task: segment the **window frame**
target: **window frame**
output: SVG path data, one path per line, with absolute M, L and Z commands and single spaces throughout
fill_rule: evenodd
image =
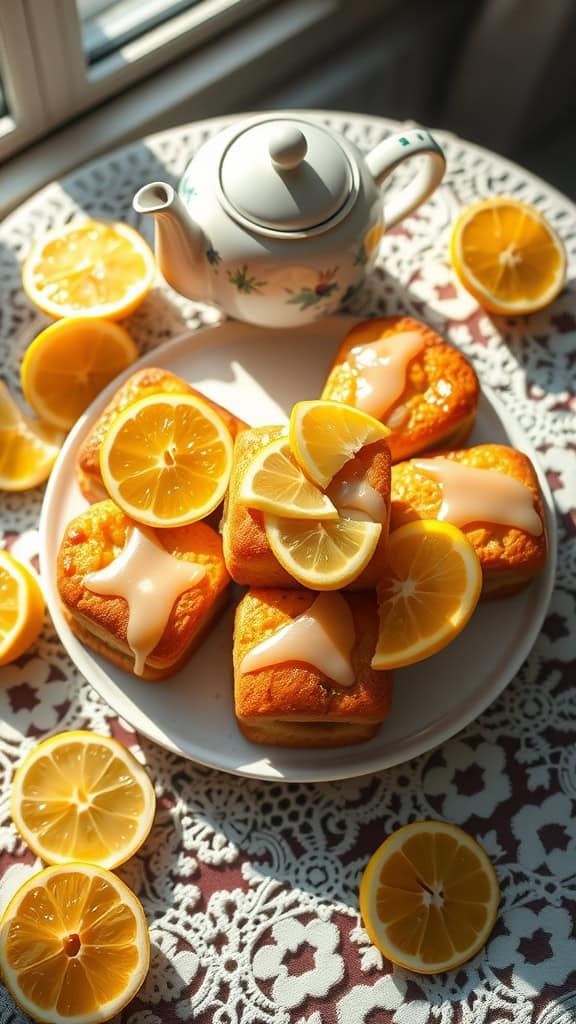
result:
M 0 76 L 8 113 L 0 117 L 0 161 L 38 136 L 44 131 L 47 120 L 46 108 L 44 103 L 25 11 L 21 0 L 11 0 L 10 4 L 0 2 Z
M 59 125 L 127 89 L 213 39 L 233 26 L 241 23 L 260 11 L 278 5 L 278 0 L 205 0 L 153 27 L 90 66 L 83 45 L 81 20 L 75 0 L 43 0 L 41 5 L 35 0 L 23 0 L 50 126 Z
M 306 72 L 324 62 L 334 50 L 382 23 L 382 18 L 401 6 L 403 0 L 295 0 L 247 0 L 253 4 L 251 17 L 246 17 L 195 46 L 186 46 L 185 53 L 97 103 L 82 108 L 74 117 L 55 116 L 74 78 L 70 70 L 62 70 L 59 78 L 43 91 L 42 75 L 38 73 L 39 114 L 35 124 L 10 151 L 10 136 L 6 138 L 4 151 L 0 151 L 0 218 L 44 185 L 112 149 L 169 127 L 206 119 L 225 118 L 234 113 L 289 106 L 297 83 L 306 80 Z M 48 71 L 48 53 L 58 30 L 55 12 L 70 9 L 70 0 L 42 0 L 43 19 L 37 23 L 37 32 L 46 29 L 42 65 Z M 40 0 L 0 0 L 0 14 L 9 5 L 22 11 Z M 27 69 L 31 82 L 37 67 L 32 47 Z M 47 111 L 48 96 L 53 110 Z M 62 55 L 59 65 L 67 65 Z M 306 98 L 301 105 L 310 106 Z

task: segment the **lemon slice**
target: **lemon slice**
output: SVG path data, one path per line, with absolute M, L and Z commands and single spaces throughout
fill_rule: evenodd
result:
M 0 489 L 8 491 L 21 491 L 35 487 L 44 482 L 48 477 L 59 452 L 64 435 L 60 431 L 24 415 L 10 393 L 4 382 L 0 380 Z
M 128 406 L 114 419 L 105 436 L 100 450 L 100 466 L 103 480 L 110 497 L 134 520 L 152 527 L 172 527 L 184 525 L 204 518 L 221 503 L 227 488 L 231 469 L 233 445 L 230 433 L 220 416 L 198 397 L 184 394 L 152 394 Z
M 494 926 L 499 904 L 499 885 L 494 869 L 485 851 L 472 837 L 456 826 L 440 821 L 418 821 L 398 829 L 387 838 L 371 857 L 362 877 L 360 888 L 360 912 L 371 941 L 394 963 L 413 971 L 429 974 L 453 970 L 474 956 L 485 944 Z
M 60 320 L 42 331 L 28 347 L 21 364 L 21 379 L 24 396 L 39 417 L 46 422 L 65 430 L 69 430 L 104 387 L 138 358 L 138 349 L 128 332 L 121 326 L 111 321 L 86 317 L 73 317 Z
M 264 520 L 266 535 L 273 553 L 285 570 L 302 585 L 318 591 L 339 589 L 354 581 L 371 560 L 379 540 L 382 528 L 381 523 L 343 519 L 319 521 L 299 520 L 274 516 L 264 513 Z
M 45 609 L 44 597 L 39 583 L 34 574 L 4 550 L 0 550 L 0 666 L 8 664 L 25 652 L 37 639 L 42 628 Z
M 328 400 L 312 400 L 297 402 L 292 409 L 289 425 L 289 441 L 291 449 L 300 465 L 311 481 L 321 487 L 326 487 L 341 467 L 364 446 L 386 438 L 391 432 L 384 424 L 360 410 L 342 403 Z
M 76 315 L 117 319 L 127 316 L 142 302 L 152 285 L 156 271 L 153 253 L 141 235 L 125 223 L 88 220 L 81 223 L 72 223 L 42 237 L 32 248 L 23 265 L 22 281 L 25 292 L 34 304 L 54 318 L 69 317 Z
M 155 793 L 147 772 L 124 746 L 111 738 L 86 731 L 70 731 L 53 736 L 33 748 L 16 771 L 11 793 L 11 813 L 16 828 L 33 851 L 47 863 L 62 864 L 73 861 L 84 861 L 110 869 L 122 864 L 140 848 L 151 828 L 155 812 Z
M 458 217 L 451 236 L 450 249 L 451 262 L 462 284 L 487 311 L 504 315 L 517 315 L 531 313 L 551 303 L 563 287 L 566 275 L 566 255 L 562 241 L 543 215 L 534 207 L 510 198 L 494 197 L 466 207 Z
M 265 446 L 254 458 L 241 482 L 238 500 L 247 506 L 289 518 L 334 519 L 338 518 L 338 511 L 327 496 L 322 491 L 309 481 L 294 459 L 287 438 L 280 438 Z
M 0 967 L 3 980 L 17 1004 L 36 1021 L 48 1024 L 93 1024 L 110 1020 L 133 999 L 146 977 L 150 959 L 150 945 L 146 919 L 141 903 L 129 887 L 111 872 L 95 865 L 75 863 L 64 866 L 51 866 L 28 878 L 9 902 L 0 922 Z
M 420 520 L 405 525 L 392 532 L 388 539 L 386 568 L 378 588 L 380 626 L 376 650 L 371 665 L 376 671 L 403 667 L 427 658 L 449 644 L 467 624 L 478 602 L 482 586 L 482 573 L 478 557 L 471 543 L 459 529 L 448 523 L 435 520 Z

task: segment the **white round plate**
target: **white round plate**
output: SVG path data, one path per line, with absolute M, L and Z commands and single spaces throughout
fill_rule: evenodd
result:
M 364 744 L 325 750 L 284 749 L 250 744 L 241 734 L 234 718 L 231 652 L 233 615 L 232 605 L 184 669 L 169 680 L 155 683 L 138 680 L 91 652 L 72 633 L 61 614 L 56 585 L 56 553 L 67 522 L 86 507 L 75 480 L 75 458 L 80 443 L 119 384 L 138 367 L 156 365 L 180 375 L 197 388 L 253 425 L 284 422 L 295 400 L 317 397 L 338 345 L 355 320 L 342 316 L 329 318 L 297 331 L 267 330 L 232 322 L 186 334 L 150 352 L 102 393 L 71 432 L 52 473 L 43 505 L 40 527 L 40 558 L 48 608 L 60 639 L 81 673 L 120 716 L 151 740 L 186 757 L 224 771 L 264 779 L 318 781 L 352 777 L 396 765 L 434 747 L 455 734 L 480 713 L 513 678 L 532 646 L 544 619 L 554 579 L 556 543 L 552 498 L 543 473 L 539 473 L 546 509 L 550 556 L 545 571 L 521 594 L 479 605 L 465 631 L 445 650 L 422 663 L 396 672 L 393 711 L 375 738 Z M 537 457 L 518 425 L 498 407 L 493 395 L 484 391 L 471 443 L 504 442 L 526 451 L 538 467 Z

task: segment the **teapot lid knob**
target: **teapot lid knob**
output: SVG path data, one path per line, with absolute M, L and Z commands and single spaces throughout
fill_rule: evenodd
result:
M 299 128 L 288 124 L 278 128 L 271 134 L 268 147 L 270 156 L 274 164 L 281 169 L 288 170 L 298 167 L 305 158 L 308 147 L 306 137 Z

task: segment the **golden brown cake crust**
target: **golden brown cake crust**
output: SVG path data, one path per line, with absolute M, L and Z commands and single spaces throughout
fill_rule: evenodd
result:
M 331 748 L 351 745 L 367 741 L 377 735 L 381 723 L 374 724 L 358 723 L 343 725 L 332 723 L 306 723 L 306 730 L 301 724 L 284 721 L 265 720 L 260 723 L 246 723 L 238 720 L 239 730 L 250 742 L 282 747 L 305 748 Z
M 393 463 L 439 446 L 446 447 L 464 444 L 474 425 L 479 397 L 479 384 L 475 371 L 462 353 L 447 342 L 428 325 L 409 317 L 386 317 L 365 321 L 352 328 L 339 348 L 320 397 L 355 404 L 355 389 L 354 372 L 350 370 L 347 360 L 352 348 L 404 332 L 418 332 L 424 338 L 425 348 L 409 362 L 405 391 L 387 413 L 384 421 L 392 428 L 388 441 Z
M 277 426 L 246 429 L 235 440 L 233 463 L 228 493 L 225 503 L 222 529 L 226 564 L 232 578 L 239 584 L 261 587 L 300 587 L 298 583 L 278 562 L 272 552 L 266 536 L 263 513 L 241 504 L 238 499 L 241 482 L 250 462 L 262 447 L 286 433 L 285 428 Z M 383 497 L 388 514 L 389 504 L 391 469 L 390 455 L 386 441 L 379 441 L 362 449 L 335 477 L 333 483 L 362 478 Z M 368 589 L 376 585 L 385 564 L 388 523 L 387 517 L 383 525 L 381 537 L 372 560 L 356 581 L 350 585 L 350 589 Z
M 68 524 L 60 546 L 57 561 L 57 586 L 66 617 L 74 632 L 91 647 L 129 671 L 133 670 L 134 659 L 127 645 L 128 604 L 124 598 L 101 596 L 87 589 L 83 582 L 88 573 L 104 568 L 121 552 L 132 522 L 111 500 L 94 504 Z M 222 553 L 221 539 L 213 529 L 203 522 L 154 532 L 169 554 L 204 565 L 206 572 L 197 585 L 181 594 L 174 604 L 162 637 L 147 659 L 143 678 L 161 678 L 174 672 L 186 659 L 203 636 L 208 626 L 225 601 L 229 582 Z
M 158 681 L 171 677 L 181 669 L 202 643 L 217 618 L 228 602 L 227 590 L 222 592 L 207 611 L 202 623 L 188 645 L 177 660 L 161 663 L 153 658 L 147 658 L 142 674 L 138 677 L 146 681 Z M 64 616 L 71 629 L 78 638 L 96 653 L 105 657 L 124 671 L 133 672 L 134 658 L 130 648 L 118 645 L 114 646 L 100 635 L 96 635 L 89 626 L 65 607 L 63 607 Z
M 535 536 L 519 528 L 487 523 L 471 523 L 461 528 L 473 545 L 479 557 L 484 577 L 483 596 L 500 596 L 520 590 L 545 564 L 547 548 L 543 500 L 535 471 L 529 458 L 523 453 L 510 447 L 496 444 L 487 444 L 460 450 L 444 452 L 441 456 L 473 468 L 497 470 L 512 477 L 528 487 L 533 496 L 534 506 L 543 524 L 542 534 Z M 392 489 L 391 530 L 416 519 L 437 518 L 442 502 L 441 485 L 415 466 L 412 460 L 392 466 Z
M 233 652 L 236 714 L 243 733 L 255 741 L 288 746 L 337 746 L 371 737 L 390 712 L 393 686 L 393 674 L 371 670 L 370 664 L 378 635 L 378 617 L 375 595 L 371 593 L 349 593 L 343 595 L 351 610 L 356 632 L 356 644 L 352 652 L 352 663 L 357 681 L 350 687 L 339 686 L 311 665 L 295 661 L 243 674 L 240 666 L 245 655 L 250 649 L 307 610 L 316 598 L 316 593 L 304 590 L 256 589 L 247 592 L 236 609 Z M 330 729 L 329 724 L 343 727 Z M 299 729 L 297 723 L 307 723 Z
M 201 399 L 220 415 L 233 437 L 247 426 L 243 421 L 196 390 L 181 378 L 163 369 L 155 367 L 147 367 L 134 372 L 116 392 L 80 446 L 77 458 L 77 476 L 80 489 L 87 501 L 100 501 L 107 497 L 100 472 L 99 455 L 103 439 L 114 418 L 129 405 L 138 400 L 153 394 L 191 394 Z

